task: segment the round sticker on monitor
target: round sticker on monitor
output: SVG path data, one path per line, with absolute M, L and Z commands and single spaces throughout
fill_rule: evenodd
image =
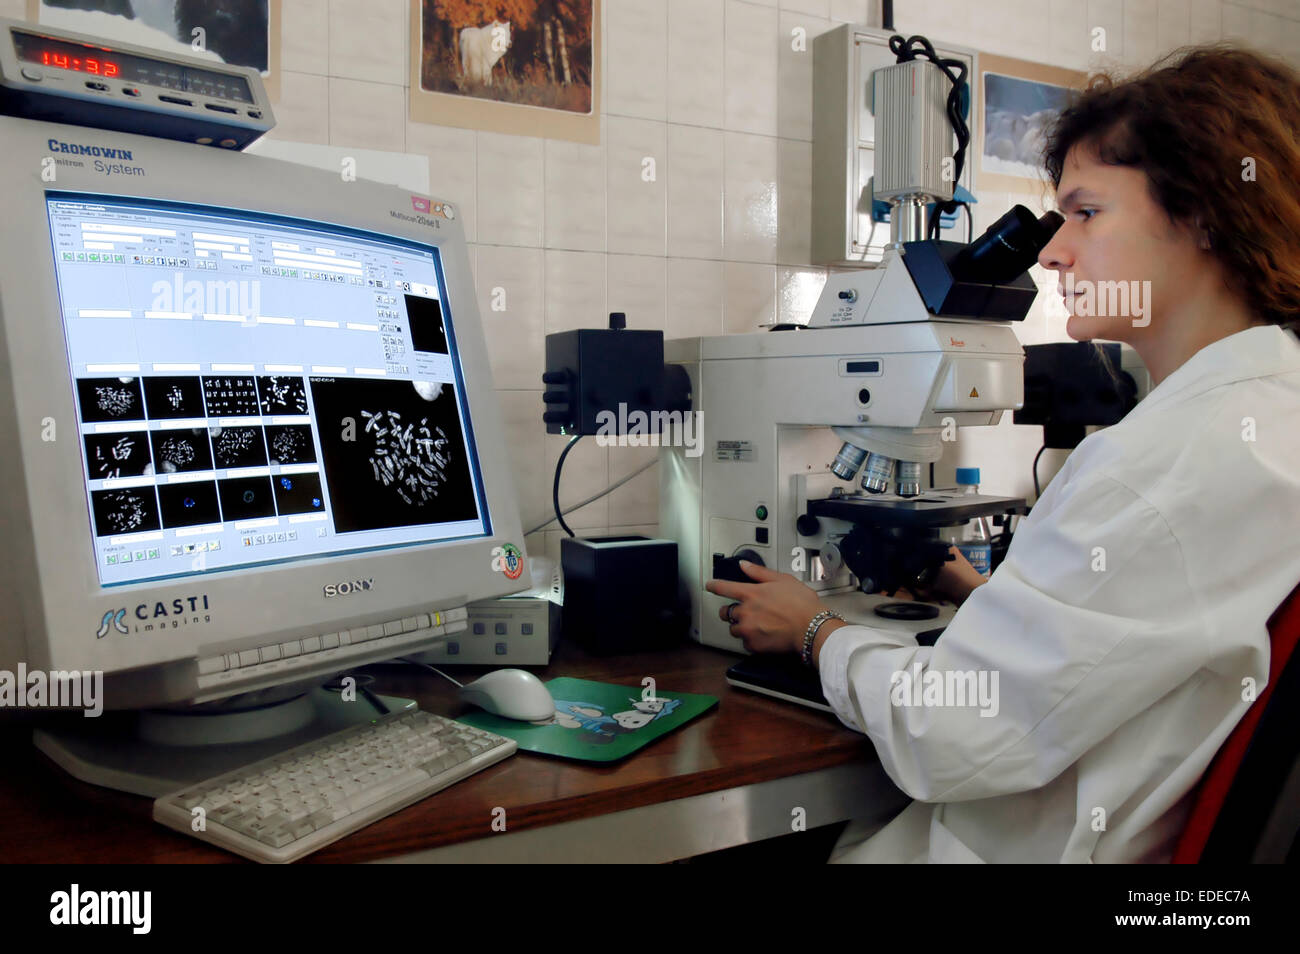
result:
M 524 566 L 524 560 L 521 551 L 511 543 L 507 543 L 502 546 L 493 549 L 493 569 L 501 571 L 510 579 L 518 579 L 522 574 Z

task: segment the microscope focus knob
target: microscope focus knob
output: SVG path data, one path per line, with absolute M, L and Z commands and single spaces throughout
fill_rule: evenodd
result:
M 796 523 L 796 529 L 800 535 L 809 537 L 814 536 L 819 532 L 820 527 L 820 523 L 817 517 L 811 514 L 805 513 L 797 518 Z
M 749 548 L 745 548 L 735 552 L 734 557 L 738 560 L 744 560 L 760 566 L 765 566 L 763 559 L 755 550 Z

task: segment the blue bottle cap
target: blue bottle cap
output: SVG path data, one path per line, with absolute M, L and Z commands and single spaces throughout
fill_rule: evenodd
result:
M 958 467 L 956 470 L 956 481 L 959 484 L 972 485 L 978 485 L 980 481 L 980 469 L 977 467 Z

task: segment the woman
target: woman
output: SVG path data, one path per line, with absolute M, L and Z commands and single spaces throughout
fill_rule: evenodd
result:
M 1151 374 L 1152 391 L 1121 423 L 1086 437 L 1021 524 L 1004 561 L 986 582 L 964 562 L 947 566 L 937 588 L 962 606 L 933 649 L 890 632 L 828 618 L 817 627 L 811 647 L 826 697 L 844 724 L 869 735 L 889 776 L 915 801 L 879 830 L 851 823 L 831 856 L 835 861 L 1168 861 L 1190 809 L 1190 795 L 1211 759 L 1270 675 L 1266 620 L 1300 580 L 1300 343 L 1283 325 L 1295 320 L 1300 299 L 1300 75 L 1282 62 L 1221 44 L 1183 51 L 1122 83 L 1101 76 L 1064 111 L 1048 139 L 1044 161 L 1066 221 L 1038 258 L 1072 292 L 1066 331 L 1074 340 L 1113 339 L 1133 345 Z M 711 581 L 709 589 L 735 602 L 720 610 L 747 648 L 757 652 L 799 650 L 821 606 L 817 594 L 788 575 L 748 565 L 749 584 Z M 922 682 L 929 675 L 996 674 L 996 706 L 925 704 L 899 687 L 902 673 Z M 1128 309 L 1108 308 L 1096 282 L 1121 282 L 1129 292 Z

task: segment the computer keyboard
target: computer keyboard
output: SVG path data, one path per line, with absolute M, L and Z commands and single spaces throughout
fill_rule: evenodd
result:
M 259 862 L 285 863 L 300 858 L 516 753 L 517 742 L 443 717 L 413 709 L 381 717 L 370 724 L 352 727 L 156 799 L 152 817 L 162 824 Z M 196 817 L 203 817 L 203 826 L 195 826 Z

